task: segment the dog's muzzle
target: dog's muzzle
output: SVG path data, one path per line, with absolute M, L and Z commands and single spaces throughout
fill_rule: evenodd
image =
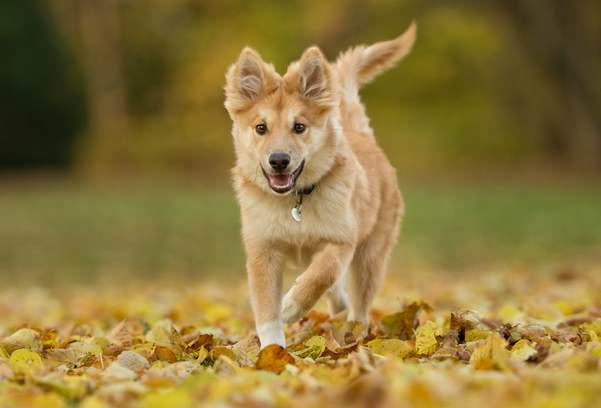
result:
M 292 190 L 295 186 L 298 178 L 302 172 L 304 168 L 305 160 L 303 159 L 299 165 L 294 171 L 287 173 L 268 173 L 261 165 L 261 169 L 271 189 L 275 192 L 279 194 L 283 194 L 288 192 Z

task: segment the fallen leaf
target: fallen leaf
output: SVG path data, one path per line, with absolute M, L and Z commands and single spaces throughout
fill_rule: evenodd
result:
M 31 351 L 27 349 L 20 349 L 13 351 L 9 359 L 9 364 L 14 373 L 27 376 L 31 376 L 37 372 L 40 369 L 44 367 L 43 361 L 38 353 Z
M 506 341 L 498 335 L 494 334 L 485 340 L 483 344 L 474 350 L 471 357 L 470 362 L 475 369 L 480 370 L 493 370 L 510 371 L 509 359 L 510 353 L 506 348 Z
M 324 337 L 320 336 L 313 336 L 304 342 L 305 349 L 306 353 L 302 353 L 302 357 L 310 357 L 316 359 L 320 357 L 326 348 L 326 341 Z
M 40 335 L 37 331 L 27 328 L 21 328 L 0 342 L 0 343 L 9 354 L 18 349 L 27 349 L 34 352 L 40 352 L 42 349 L 42 342 L 40 339 Z
M 436 352 L 438 346 L 437 335 L 441 335 L 441 330 L 439 326 L 435 321 L 429 321 L 418 327 L 415 333 L 416 351 L 418 355 L 427 356 L 431 355 Z
M 373 339 L 367 343 L 367 347 L 369 347 L 374 353 L 382 355 L 391 356 L 395 356 L 399 357 L 404 358 L 408 356 L 413 353 L 414 349 L 407 341 L 403 341 L 399 339 Z
M 391 315 L 384 316 L 381 321 L 381 327 L 382 331 L 386 337 L 396 337 L 402 340 L 409 340 L 414 338 L 414 331 L 418 324 L 418 315 L 421 310 L 430 311 L 432 310 L 431 306 L 424 302 L 420 301 L 416 301 L 404 307 L 402 311 Z
M 149 368 L 150 364 L 146 358 L 138 353 L 131 351 L 126 350 L 121 353 L 117 358 L 117 362 L 123 366 L 135 372 L 139 372 L 145 369 Z
M 257 369 L 270 371 L 278 374 L 282 372 L 287 364 L 294 364 L 294 358 L 281 346 L 274 344 L 266 347 L 260 351 L 255 367 Z
M 537 350 L 531 344 L 529 340 L 523 339 L 514 344 L 511 350 L 511 356 L 521 361 L 527 361 L 531 358 L 537 354 Z

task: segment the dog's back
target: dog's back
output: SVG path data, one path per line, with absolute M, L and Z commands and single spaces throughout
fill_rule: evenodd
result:
M 397 184 L 396 172 L 379 146 L 374 137 L 365 108 L 360 99 L 359 91 L 362 86 L 368 83 L 381 73 L 393 66 L 410 52 L 416 36 L 416 25 L 412 24 L 403 34 L 392 40 L 380 42 L 369 46 L 357 46 L 342 53 L 333 65 L 339 85 L 340 95 L 340 117 L 344 134 L 355 156 L 365 171 L 368 181 L 366 187 L 369 191 L 370 201 L 359 218 L 366 219 L 370 217 L 369 211 L 380 210 L 382 202 L 387 203 L 387 209 L 398 208 L 399 211 L 390 211 L 390 215 L 385 215 L 386 222 L 390 225 L 397 224 L 403 209 L 402 199 Z

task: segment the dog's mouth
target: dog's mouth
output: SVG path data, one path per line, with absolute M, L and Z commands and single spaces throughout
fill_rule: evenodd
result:
M 282 194 L 286 193 L 293 189 L 295 185 L 298 178 L 302 172 L 304 168 L 305 160 L 303 159 L 299 165 L 294 171 L 287 173 L 278 173 L 272 174 L 265 171 L 261 165 L 261 169 L 263 174 L 267 180 L 270 187 L 273 191 L 277 193 Z

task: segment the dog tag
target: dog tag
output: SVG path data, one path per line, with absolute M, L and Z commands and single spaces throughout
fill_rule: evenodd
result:
M 291 215 L 293 219 L 297 222 L 301 222 L 302 221 L 301 210 L 300 212 L 300 207 L 296 206 L 291 209 Z

